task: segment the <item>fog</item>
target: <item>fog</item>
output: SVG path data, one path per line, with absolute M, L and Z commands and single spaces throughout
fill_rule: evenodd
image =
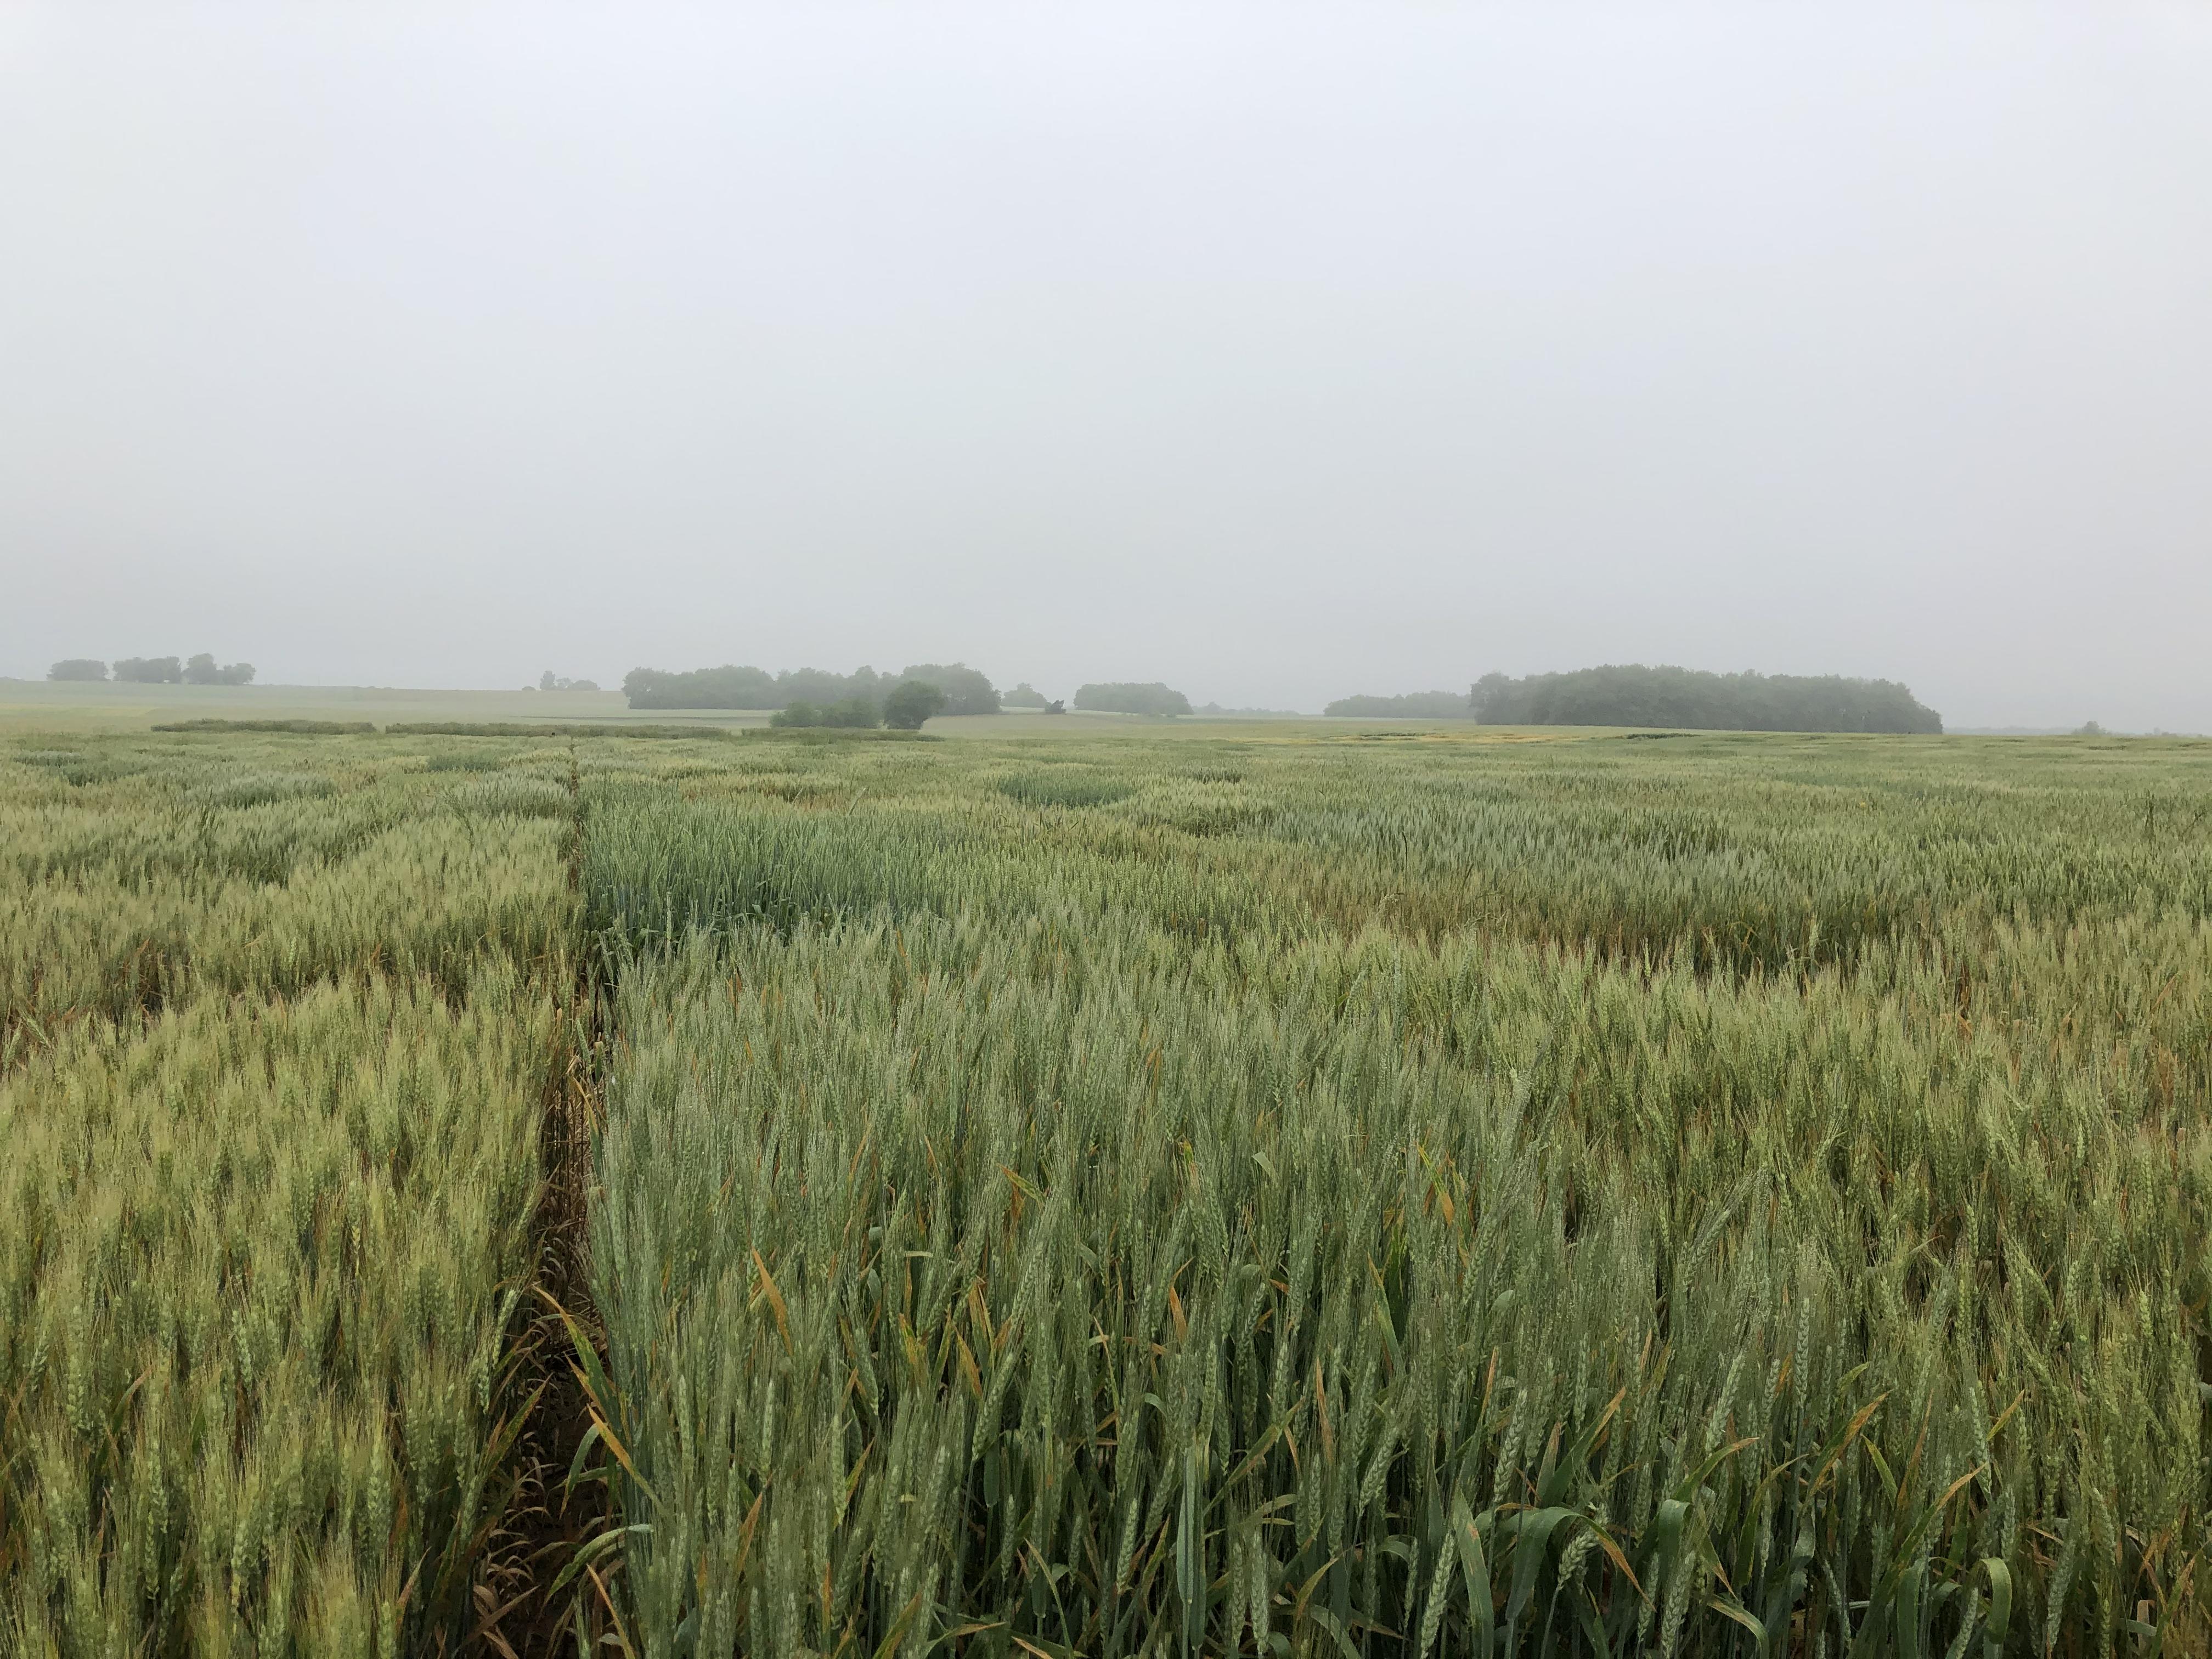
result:
M 2212 13 L 2194 6 L 1440 6 L 118 7 L 73 3 L 0 9 L 0 673 L 36 677 L 53 658 L 211 652 L 280 682 L 514 687 L 546 670 L 613 683 L 631 665 L 967 663 L 1061 696 L 1085 679 L 1168 680 L 1199 701 L 1289 707 L 1616 660 L 1903 678 L 1950 722 L 2211 729 Z

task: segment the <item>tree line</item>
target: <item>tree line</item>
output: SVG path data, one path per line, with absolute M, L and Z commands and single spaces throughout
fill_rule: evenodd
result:
M 866 665 L 849 675 L 811 667 L 772 673 L 756 666 L 733 665 L 684 672 L 637 668 L 626 676 L 622 688 L 632 708 L 769 710 L 775 726 L 915 729 L 934 714 L 985 714 L 1000 712 L 1001 696 L 986 676 L 963 664 L 912 664 L 898 675 L 884 675 Z
M 802 700 L 793 702 L 771 714 L 770 725 L 778 727 L 817 727 L 870 729 L 884 725 L 895 730 L 919 731 L 929 718 L 948 711 L 948 696 L 939 686 L 918 678 L 905 678 L 885 693 L 879 702 L 859 695 L 827 705 L 818 705 Z
M 1706 730 L 1942 733 L 1942 719 L 1898 682 L 1834 676 L 1768 676 L 1753 672 L 1725 674 L 1675 667 L 1612 665 L 1579 671 L 1511 678 L 1499 672 L 1486 675 L 1472 687 L 1468 703 L 1475 719 L 1486 724 L 1663 726 Z
M 112 665 L 112 679 L 121 683 L 246 685 L 255 676 L 254 665 L 243 662 L 219 665 L 211 653 L 199 653 L 182 660 L 177 656 L 118 659 Z M 55 682 L 106 682 L 110 677 L 110 664 L 99 659 L 67 659 L 52 664 L 46 678 Z
M 1449 719 L 1473 719 L 1474 712 L 1468 695 L 1453 691 L 1426 691 L 1393 696 L 1352 696 L 1328 703 L 1323 713 L 1328 717 Z
M 954 715 L 992 714 L 1012 708 L 1059 714 L 1067 705 L 1048 698 L 1025 682 L 1002 694 L 984 674 L 961 663 L 910 665 L 895 677 L 863 666 L 849 675 L 809 667 L 772 673 L 757 666 L 732 665 L 683 672 L 639 667 L 626 676 L 622 688 L 633 708 L 770 710 L 780 725 L 872 726 L 909 716 L 925 701 L 914 692 L 895 705 L 893 700 L 912 684 L 933 689 L 942 702 L 930 712 Z M 1156 683 L 1086 683 L 1071 700 L 1076 709 L 1162 717 L 1187 716 L 1194 712 L 1185 693 Z
M 914 681 L 933 687 L 944 696 L 944 714 L 995 714 L 1000 710 L 1000 696 L 986 676 L 963 664 L 912 664 L 896 676 L 884 675 L 865 665 L 850 675 L 811 667 L 773 673 L 756 666 L 731 665 L 680 672 L 640 667 L 626 675 L 622 688 L 632 708 L 738 709 L 781 711 L 799 703 L 818 709 L 863 703 L 880 714 L 888 696 L 902 684 Z
M 1084 684 L 1074 696 L 1074 707 L 1079 710 L 1166 717 L 1189 715 L 1193 711 L 1186 695 L 1160 683 L 1097 683 Z
M 1766 676 L 1753 672 L 1731 674 L 1640 665 L 1617 665 L 1515 678 L 1497 672 L 1484 676 L 1465 694 L 1446 691 L 1344 697 L 1326 705 L 1330 717 L 1460 719 L 1492 725 L 1660 726 L 1696 730 L 1843 732 L 1938 734 L 1942 729 L 1940 714 L 1918 702 L 1901 683 L 1837 676 Z

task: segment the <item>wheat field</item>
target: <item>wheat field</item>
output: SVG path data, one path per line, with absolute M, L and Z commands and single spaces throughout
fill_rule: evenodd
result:
M 0 1649 L 27 1655 L 397 1654 L 459 1650 L 482 1626 L 483 1568 L 514 1493 L 514 1454 L 530 1401 L 520 1352 L 537 1269 L 542 1119 L 558 1084 L 577 980 L 572 757 L 401 751 L 392 743 L 234 738 L 21 740 L 0 760 Z
M 1543 743 L 1284 726 L 1050 741 L 203 732 L 11 736 L 0 760 L 0 1650 L 28 1654 L 563 1652 L 902 1655 L 2189 1654 L 2207 1650 L 2208 1127 L 2212 1127 L 2212 744 L 1586 735 Z M 556 1162 L 576 1111 L 588 1172 L 566 1211 Z

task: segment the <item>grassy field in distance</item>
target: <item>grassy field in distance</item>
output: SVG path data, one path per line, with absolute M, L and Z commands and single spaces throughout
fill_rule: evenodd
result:
M 557 722 L 684 724 L 732 730 L 768 725 L 769 710 L 631 710 L 619 690 L 594 692 L 283 685 L 211 686 L 43 681 L 0 678 L 0 732 L 143 732 L 155 724 L 196 719 L 368 720 L 378 726 L 412 721 Z M 1221 738 L 1226 731 L 1249 729 L 1255 736 L 1288 740 L 1359 732 L 1389 736 L 1429 735 L 1465 741 L 1558 741 L 1590 735 L 1590 729 L 1556 727 L 1522 730 L 1477 726 L 1467 722 L 1304 717 L 1188 717 L 1168 720 L 1079 711 L 1055 715 L 1010 709 L 995 715 L 938 717 L 925 728 L 933 736 L 951 738 Z
M 243 687 L 40 681 L 0 678 L 0 731 L 142 731 L 156 723 L 200 718 L 367 720 L 377 725 L 426 720 L 684 724 L 738 729 L 768 724 L 769 710 L 632 710 L 620 691 L 593 692 L 259 684 Z M 1181 720 L 1170 721 L 1079 712 L 1054 716 L 1008 710 L 994 716 L 939 717 L 928 724 L 931 733 L 948 737 L 1060 737 L 1201 728 L 1216 732 L 1223 724 L 1255 724 L 1273 727 L 1347 724 L 1327 721 Z M 1370 726 L 1422 724 L 1382 721 Z
M 200 718 L 367 720 L 377 725 L 417 720 L 690 722 L 723 726 L 766 723 L 766 714 L 740 711 L 658 712 L 629 710 L 620 691 L 583 692 L 265 685 L 240 687 L 0 680 L 0 731 L 143 731 L 155 723 Z

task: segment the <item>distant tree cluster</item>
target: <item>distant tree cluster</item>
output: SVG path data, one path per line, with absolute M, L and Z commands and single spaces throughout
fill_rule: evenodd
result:
M 915 682 L 937 688 L 945 699 L 940 712 L 948 715 L 992 715 L 1000 712 L 1002 696 L 983 674 L 957 662 L 950 665 L 923 664 L 908 665 L 899 678 L 902 682 Z
M 1159 683 L 1109 683 L 1084 684 L 1074 696 L 1074 707 L 1079 710 L 1163 717 L 1189 715 L 1194 712 L 1185 695 Z
M 770 726 L 783 728 L 804 727 L 867 729 L 886 725 L 896 730 L 918 731 L 933 716 L 949 711 L 950 698 L 941 687 L 919 678 L 904 678 L 878 701 L 858 694 L 826 705 L 796 699 L 770 715 Z
M 536 689 L 542 691 L 567 691 L 597 692 L 601 689 L 595 681 L 588 678 L 572 678 L 557 676 L 549 669 L 542 674 Z
M 192 655 L 185 665 L 183 677 L 186 684 L 240 685 L 250 684 L 255 676 L 253 665 L 243 662 L 218 665 L 210 653 L 202 653 Z
M 1493 672 L 1474 684 L 1469 698 L 1476 720 L 1492 725 L 1663 726 L 1697 730 L 1844 732 L 1936 734 L 1942 731 L 1940 715 L 1915 700 L 1907 687 L 1894 682 L 1844 678 L 1723 674 L 1674 667 L 1627 664 L 1515 679 Z
M 895 688 L 884 699 L 884 722 L 893 729 L 920 730 L 927 720 L 939 714 L 967 712 L 952 707 L 952 699 L 941 684 L 911 677 Z M 992 712 L 995 712 L 995 696 L 993 693 Z
M 1324 712 L 1329 717 L 1443 719 L 1474 719 L 1474 713 L 1468 695 L 1442 690 L 1388 696 L 1358 695 L 1328 702 Z
M 1018 684 L 1012 690 L 1001 694 L 1000 701 L 1005 707 L 1011 708 L 1043 709 L 1048 706 L 1048 700 L 1041 693 L 1036 691 L 1027 681 Z
M 882 724 L 881 710 L 872 699 L 855 696 L 823 706 L 806 700 L 795 700 L 771 714 L 770 726 L 781 728 L 788 727 L 872 729 Z
M 738 708 L 796 712 L 801 718 L 782 720 L 784 725 L 879 725 L 891 716 L 890 698 L 910 683 L 934 689 L 942 701 L 932 714 L 986 714 L 1000 712 L 1000 696 L 986 676 L 962 663 L 912 665 L 896 677 L 882 675 L 866 665 L 848 675 L 806 667 L 773 674 L 757 667 L 732 665 L 683 672 L 638 667 L 625 677 L 623 689 L 631 708 Z M 842 712 L 838 720 L 827 718 L 833 710 Z M 911 695 L 902 708 L 915 707 Z M 862 721 L 859 711 L 864 704 L 868 717 Z
M 238 685 L 251 684 L 256 672 L 252 664 L 218 665 L 211 653 L 201 653 L 182 660 L 176 657 L 119 659 L 113 665 L 113 678 L 118 682 L 139 684 L 176 684 Z M 73 659 L 59 660 L 50 667 L 46 678 L 59 682 L 105 682 L 109 677 L 109 665 L 100 659 Z
M 625 676 L 622 688 L 631 708 L 756 709 L 782 708 L 794 699 L 780 694 L 775 677 L 757 667 L 729 665 L 687 672 L 672 672 L 639 667 Z

